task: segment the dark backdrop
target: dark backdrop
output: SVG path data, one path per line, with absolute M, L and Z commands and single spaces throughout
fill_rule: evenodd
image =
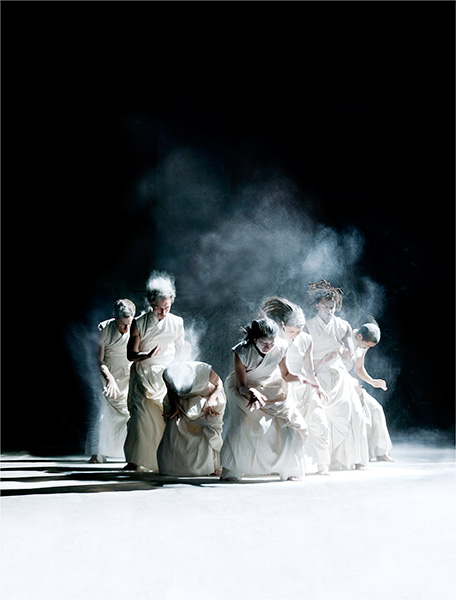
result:
M 229 29 L 181 27 L 190 18 L 195 24 L 196 3 L 174 3 L 156 8 L 153 3 L 110 4 L 110 27 L 102 4 L 89 12 L 88 4 L 52 3 L 38 12 L 33 2 L 21 14 L 12 2 L 2 6 L 3 83 L 2 256 L 3 302 L 2 449 L 52 453 L 82 451 L 89 408 L 91 330 L 117 297 L 128 296 L 140 301 L 149 270 L 169 267 L 175 273 L 178 290 L 176 313 L 191 317 L 198 307 L 187 276 L 200 256 L 180 229 L 165 236 L 160 226 L 163 195 L 152 186 L 146 203 L 137 186 L 172 153 L 183 148 L 198 160 L 198 178 L 216 179 L 223 215 L 233 219 L 230 201 L 246 220 L 236 189 L 273 171 L 292 185 L 293 209 L 341 236 L 356 229 L 363 239 L 363 248 L 351 274 L 341 273 L 333 283 L 344 288 L 348 307 L 359 280 L 367 276 L 381 291 L 382 355 L 396 368 L 390 393 L 374 392 L 384 406 L 392 435 L 424 429 L 453 435 L 454 419 L 454 3 L 414 3 L 413 20 L 405 3 L 329 3 L 302 3 L 299 21 L 293 4 L 261 3 L 261 17 L 241 18 L 240 5 L 233 5 L 230 17 L 223 5 L 204 5 L 205 18 L 230 24 Z M 178 227 L 194 227 L 194 244 L 214 226 L 192 197 L 191 210 Z M 217 327 L 209 318 L 218 308 L 204 297 L 197 316 Z M 377 368 L 375 349 L 368 354 L 368 369 L 381 378 Z M 234 299 L 239 293 L 227 267 L 226 280 Z M 228 348 L 238 340 L 232 332 L 223 341 Z M 173 262 L 173 252 L 188 262 L 183 266 Z M 191 205 L 178 201 L 179 216 Z M 225 362 L 216 358 L 217 368 L 225 375 Z M 48 15 L 58 27 L 46 25 Z M 251 217 L 255 204 L 247 200 Z

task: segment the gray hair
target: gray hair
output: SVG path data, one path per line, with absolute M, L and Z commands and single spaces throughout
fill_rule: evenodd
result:
M 150 276 L 146 284 L 147 298 L 150 304 L 163 299 L 169 299 L 173 302 L 176 295 L 176 291 L 173 276 L 164 272 L 157 271 L 153 271 Z
M 114 317 L 117 319 L 132 317 L 134 317 L 136 312 L 136 306 L 131 300 L 127 299 L 118 299 L 114 304 Z

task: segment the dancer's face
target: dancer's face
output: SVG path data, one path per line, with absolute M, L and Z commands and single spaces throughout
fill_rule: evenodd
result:
M 284 325 L 284 329 L 287 335 L 292 341 L 296 339 L 300 334 L 302 330 L 300 327 L 290 326 L 288 326 Z
M 322 320 L 326 323 L 328 323 L 334 315 L 335 311 L 336 305 L 334 301 L 328 298 L 322 298 L 316 305 L 318 312 L 318 314 Z
M 166 299 L 162 299 L 155 302 L 151 304 L 152 311 L 155 316 L 159 321 L 164 319 L 168 314 L 171 308 L 172 304 L 172 300 L 168 298 Z
M 128 333 L 130 330 L 133 318 L 134 317 L 124 317 L 119 319 L 115 319 L 116 326 L 119 332 L 122 334 Z
M 254 341 L 254 342 L 261 353 L 266 354 L 275 346 L 275 338 L 259 338 L 255 340 Z
M 363 349 L 373 348 L 376 344 L 377 343 L 370 341 L 364 341 L 362 335 L 358 333 L 355 337 L 358 346 Z

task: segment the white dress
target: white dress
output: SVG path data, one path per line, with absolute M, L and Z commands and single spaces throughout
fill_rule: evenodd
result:
M 331 467 L 351 469 L 358 463 L 365 466 L 369 463 L 366 427 L 363 409 L 352 378 L 345 366 L 339 353 L 337 357 L 315 366 L 316 375 L 329 398 L 329 403 L 323 406 L 330 426 L 331 448 Z M 343 347 L 342 339 L 346 334 L 349 326 L 348 322 L 338 317 L 333 317 L 327 324 L 317 315 L 307 322 L 307 327 L 312 337 L 313 343 L 313 357 L 315 362 L 334 351 L 342 351 Z
M 308 384 L 301 384 L 297 382 L 288 383 L 290 393 L 293 397 L 308 427 L 309 436 L 304 448 L 306 471 L 308 473 L 319 471 L 330 466 L 330 429 L 323 403 L 314 387 Z M 289 372 L 295 375 L 299 375 L 307 379 L 307 375 L 304 365 L 304 358 L 312 342 L 311 336 L 305 332 L 301 332 L 289 346 L 286 359 Z
M 209 364 L 197 361 L 192 361 L 184 363 L 193 369 L 193 382 L 190 392 L 184 396 L 180 396 L 178 401 L 180 412 L 180 419 L 166 419 L 166 427 L 157 452 L 159 470 L 161 474 L 180 476 L 200 476 L 212 474 L 216 469 L 220 469 L 220 452 L 222 445 L 222 435 L 223 419 L 226 403 L 225 390 L 220 389 L 214 408 L 220 415 L 206 417 L 202 410 L 208 397 L 208 392 L 209 379 L 212 368 Z M 165 414 L 171 410 L 171 406 L 166 395 L 163 402 Z M 167 374 L 166 369 L 163 376 L 166 381 Z
M 233 349 L 247 370 L 247 386 L 255 388 L 269 399 L 266 406 L 251 411 L 247 408 L 248 400 L 240 394 L 234 371 L 225 380 L 227 407 L 226 430 L 221 453 L 222 476 L 239 479 L 244 475 L 262 475 L 276 473 L 284 480 L 291 476 L 303 476 L 303 447 L 308 435 L 306 424 L 295 404 L 288 398 L 287 384 L 283 379 L 278 365 L 287 352 L 287 344 L 280 339 L 276 339 L 276 344 L 263 358 L 254 346 L 246 341 L 240 342 Z
M 161 346 L 161 350 L 158 355 L 142 361 L 133 363 L 130 372 L 130 384 L 128 402 L 130 418 L 127 424 L 128 430 L 124 448 L 126 461 L 154 470 L 158 470 L 157 457 L 157 449 L 162 437 L 165 426 L 162 401 L 166 393 L 166 387 L 162 377 L 163 371 L 174 360 L 176 349 L 176 341 L 184 338 L 184 332 L 183 319 L 170 313 L 159 322 L 151 310 L 135 318 L 140 337 L 139 351 L 147 353 L 157 346 Z
M 364 387 L 357 387 L 357 391 L 359 395 L 365 411 L 366 419 L 366 424 L 369 454 L 370 459 L 387 454 L 392 450 L 392 444 L 386 422 L 384 411 L 380 403 L 372 396 L 368 393 Z M 353 339 L 355 350 L 355 358 L 362 358 L 366 353 L 369 348 L 364 348 L 358 347 L 354 331 Z M 353 369 L 354 365 L 349 363 L 346 365 L 348 370 Z M 359 386 L 359 381 L 355 378 L 355 385 Z
M 120 393 L 115 399 L 106 397 L 102 391 L 106 384 L 105 379 L 100 375 L 100 388 L 97 394 L 97 411 L 90 429 L 86 446 L 86 452 L 91 455 L 115 457 L 124 460 L 124 451 L 123 447 L 127 432 L 127 423 L 129 416 L 127 405 L 130 369 L 131 364 L 127 358 L 127 346 L 129 338 L 129 333 L 119 333 L 114 318 L 99 323 L 98 328 L 101 334 L 104 345 L 104 356 L 103 361 L 115 379 Z

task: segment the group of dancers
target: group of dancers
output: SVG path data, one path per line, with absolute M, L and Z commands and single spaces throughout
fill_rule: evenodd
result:
M 307 292 L 308 299 L 316 314 L 307 320 L 301 307 L 285 298 L 272 297 L 265 300 L 254 320 L 243 329 L 244 338 L 233 347 L 233 369 L 224 382 L 208 362 L 190 360 L 191 346 L 186 339 L 183 319 L 170 312 L 176 295 L 173 275 L 154 271 L 147 283 L 147 300 L 150 308 L 135 318 L 136 308 L 132 300 L 122 299 L 115 301 L 113 317 L 99 324 L 100 412 L 96 425 L 97 435 L 89 440 L 90 462 L 106 462 L 107 457 L 119 458 L 127 463 L 125 470 L 152 471 L 171 476 L 219 476 L 223 481 L 236 482 L 246 476 L 277 475 L 283 480 L 300 480 L 309 473 L 328 475 L 331 470 L 364 469 L 371 460 L 395 462 L 390 453 L 392 446 L 382 406 L 364 389 L 361 382 L 386 390 L 386 381 L 369 376 L 364 363 L 366 352 L 380 341 L 380 328 L 370 321 L 354 331 L 349 323 L 335 315 L 342 309 L 342 291 L 323 279 L 309 284 Z

